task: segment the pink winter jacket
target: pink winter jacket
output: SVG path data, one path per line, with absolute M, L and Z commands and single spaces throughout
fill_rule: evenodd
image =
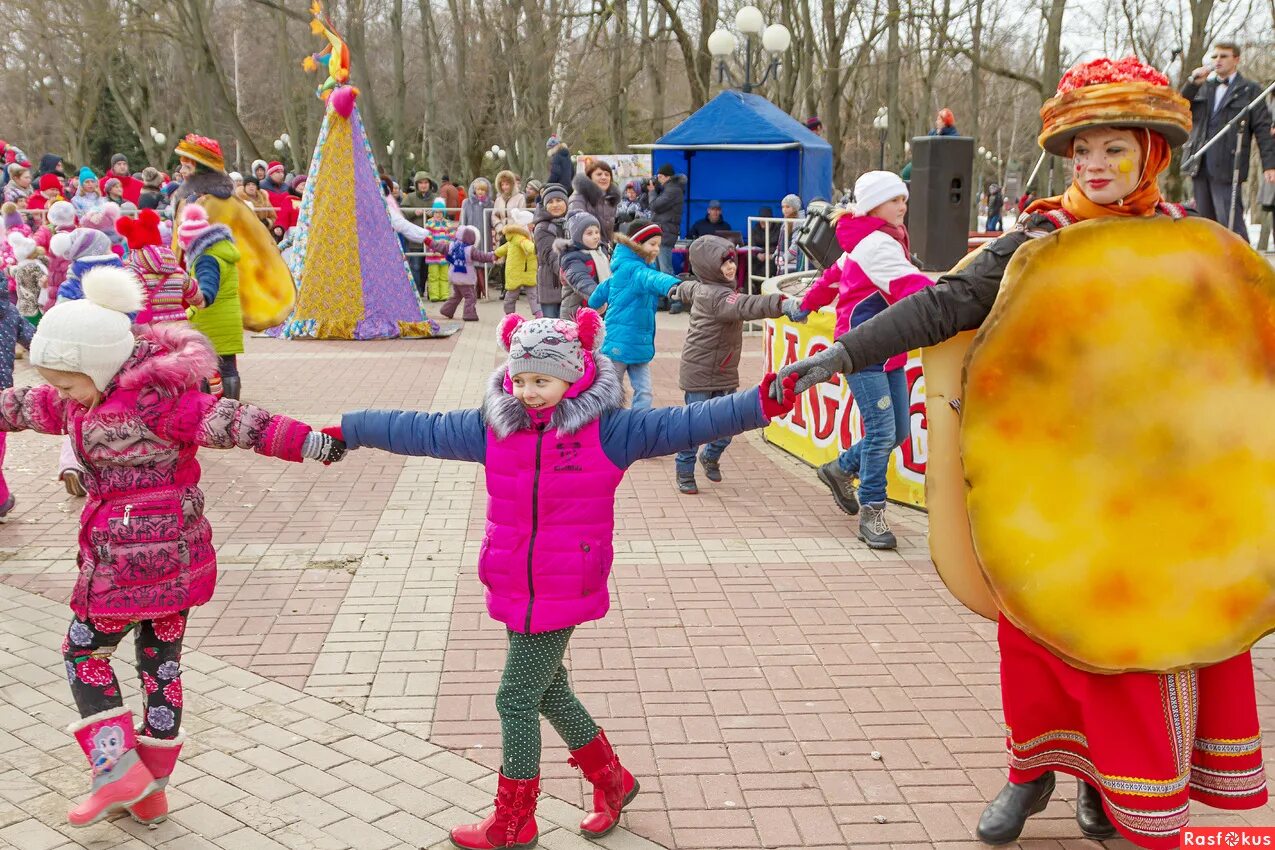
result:
M 902 243 L 882 230 L 886 223 L 878 217 L 844 215 L 837 221 L 836 234 L 845 254 L 818 278 L 803 298 L 801 308 L 814 311 L 837 299 L 836 336 L 841 336 L 903 298 L 933 283 L 912 264 Z M 907 353 L 900 353 L 884 362 L 884 371 L 892 371 L 904 367 Z M 875 364 L 861 371 L 883 371 L 883 364 Z
M 197 389 L 199 381 L 215 369 L 215 356 L 204 335 L 176 323 L 135 329 L 137 341 L 133 354 L 106 388 L 99 403 L 90 409 L 62 396 L 50 385 L 14 388 L 0 392 L 0 431 L 32 430 L 50 434 L 69 433 L 82 466 L 88 495 L 80 521 L 78 573 L 70 604 L 77 615 L 150 619 L 208 602 L 215 587 L 216 561 L 199 481 L 200 469 L 195 457 L 197 448 L 250 448 L 261 454 L 299 462 L 308 425 L 229 399 L 218 399 Z
M 484 463 L 488 496 L 486 527 L 478 558 L 478 575 L 485 588 L 489 616 L 519 633 L 538 633 L 572 627 L 604 616 L 609 606 L 608 579 L 612 568 L 615 492 L 628 468 L 639 459 L 670 454 L 766 425 L 758 388 L 679 407 L 642 410 L 622 409 L 623 392 L 612 364 L 600 355 L 552 411 L 531 413 L 512 395 L 506 366 L 491 377 L 483 409 L 436 414 L 404 411 L 359 411 L 342 416 L 342 433 L 349 448 L 373 447 L 401 453 Z

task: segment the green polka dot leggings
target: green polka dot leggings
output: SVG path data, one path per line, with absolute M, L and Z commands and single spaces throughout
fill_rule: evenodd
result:
M 530 634 L 508 631 L 508 655 L 495 701 L 501 722 L 504 776 L 515 779 L 529 779 L 539 775 L 541 750 L 540 714 L 545 716 L 570 749 L 579 749 L 595 738 L 600 730 L 571 689 L 568 672 L 562 662 L 573 628 Z

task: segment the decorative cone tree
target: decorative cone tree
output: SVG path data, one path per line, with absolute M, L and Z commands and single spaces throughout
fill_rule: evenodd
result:
M 434 337 L 443 335 L 438 324 L 424 315 L 381 189 L 372 154 L 356 104 L 358 90 L 348 84 L 348 52 L 315 3 L 311 30 L 328 38 L 329 46 L 305 62 L 307 69 L 317 68 L 320 58 L 328 63 L 329 77 L 317 93 L 328 105 L 308 173 L 295 235 L 291 266 L 299 288 L 293 313 L 281 327 L 282 335 L 292 338 L 339 339 L 374 339 L 400 337 Z

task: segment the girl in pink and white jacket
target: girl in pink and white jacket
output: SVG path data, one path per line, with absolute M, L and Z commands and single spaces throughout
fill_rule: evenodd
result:
M 143 307 L 144 294 L 134 274 L 116 267 L 89 271 L 82 280 L 84 298 L 55 305 L 44 316 L 30 346 L 30 360 L 48 384 L 0 391 L 0 431 L 30 430 L 71 436 L 88 492 L 80 523 L 77 581 L 71 595 L 72 620 L 62 647 L 70 687 L 82 719 L 70 727 L 92 766 L 92 791 L 67 814 L 71 825 L 86 826 L 123 807 L 144 823 L 160 820 L 168 813 L 164 789 L 181 747 L 180 721 L 183 702 L 180 657 L 188 610 L 211 599 L 216 579 L 216 563 L 195 454 L 198 448 L 243 448 L 287 460 L 338 460 L 345 450 L 340 443 L 300 422 L 226 398 L 218 399 L 198 391 L 199 382 L 215 369 L 216 358 L 204 336 L 180 323 L 133 327 L 128 315 Z M 129 632 L 135 632 L 138 671 L 146 705 L 135 732 L 133 713 L 124 706 L 109 654 Z
M 907 210 L 908 188 L 901 178 L 891 172 L 875 171 L 863 174 L 856 183 L 854 210 L 836 221 L 836 236 L 845 252 L 836 264 L 827 269 L 804 296 L 801 307 L 813 312 L 837 299 L 836 337 L 876 315 L 890 305 L 933 283 L 911 262 L 908 235 L 903 223 Z M 910 425 L 910 400 L 905 374 L 906 352 L 879 363 L 846 378 L 864 422 L 864 436 L 836 459 L 818 468 L 817 477 L 830 488 L 839 507 L 851 516 L 861 512 L 858 537 L 874 549 L 894 549 L 898 543 L 885 518 L 886 476 L 890 453 L 908 439 Z M 856 497 L 854 478 L 860 481 Z
M 501 720 L 503 755 L 495 812 L 484 821 L 454 828 L 452 843 L 471 850 L 533 847 L 538 835 L 535 812 L 540 770 L 540 714 L 546 716 L 572 751 L 571 765 L 579 767 L 594 787 L 593 810 L 580 825 L 590 839 L 607 834 L 638 790 L 638 782 L 620 764 L 605 735 L 573 693 L 563 659 L 574 627 L 604 617 L 609 607 L 608 577 L 612 566 L 615 492 L 628 467 L 640 459 L 660 456 L 759 427 L 790 410 L 795 400 L 790 383 L 778 404 L 768 396 L 773 373 L 758 387 L 687 406 L 647 410 L 623 409 L 623 391 L 612 364 L 599 353 L 603 328 L 598 313 L 583 307 L 575 322 L 546 318 L 527 321 L 515 314 L 504 317 L 499 336 L 510 359 L 491 376 L 483 409 L 434 414 L 404 411 L 364 411 L 344 414 L 338 436 L 351 448 L 373 447 L 399 453 L 484 463 L 488 501 L 486 532 L 479 552 L 478 577 L 485 587 L 488 614 L 507 629 L 508 653 L 495 704 Z

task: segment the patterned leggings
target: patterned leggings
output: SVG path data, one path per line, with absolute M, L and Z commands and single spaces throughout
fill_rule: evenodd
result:
M 112 653 L 127 634 L 135 629 L 136 665 L 145 700 L 142 734 L 158 739 L 174 739 L 179 731 L 183 702 L 180 663 L 181 652 L 188 611 L 181 611 L 156 620 L 133 620 L 123 617 L 93 617 L 86 620 L 73 617 L 62 647 L 69 684 L 81 718 L 124 705 L 119 685 L 111 664 Z
M 600 731 L 571 689 L 568 673 L 562 662 L 573 628 L 532 634 L 508 632 L 509 647 L 505 667 L 496 697 L 496 705 L 501 721 L 503 756 L 502 774 L 511 779 L 528 779 L 538 776 L 540 771 L 541 735 L 539 715 L 544 715 L 571 750 L 579 749 L 594 739 Z

